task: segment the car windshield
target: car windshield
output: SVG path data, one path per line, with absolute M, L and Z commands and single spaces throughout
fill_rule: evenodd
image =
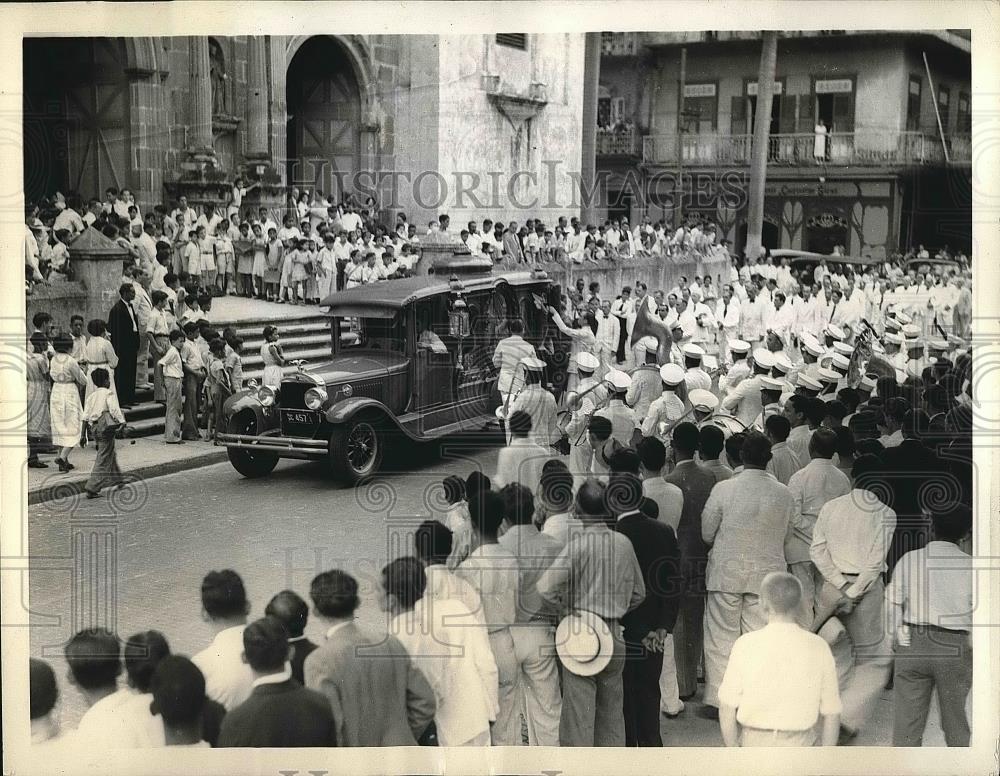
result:
M 392 318 L 354 318 L 340 320 L 341 345 L 342 349 L 359 349 L 401 353 L 405 352 L 405 330 L 402 324 L 401 316 L 397 314 Z

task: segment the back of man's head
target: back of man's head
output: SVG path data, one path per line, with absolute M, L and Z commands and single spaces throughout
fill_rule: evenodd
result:
M 575 504 L 576 516 L 589 523 L 607 522 L 609 515 L 606 500 L 605 486 L 595 479 L 588 479 L 580 487 L 576 495 Z
M 612 472 L 606 491 L 606 498 L 609 510 L 613 514 L 618 515 L 625 512 L 630 512 L 638 509 L 643 495 L 642 481 L 636 473 L 630 472 Z
M 725 441 L 725 449 L 730 465 L 736 467 L 742 465 L 742 448 L 746 438 L 746 432 L 738 432 L 729 436 Z
M 303 635 L 308 619 L 308 605 L 298 594 L 290 590 L 284 590 L 275 595 L 268 603 L 264 612 L 266 616 L 274 617 L 282 622 L 288 633 L 289 637 L 299 637 Z
M 243 582 L 239 574 L 232 570 L 227 569 L 222 571 L 211 571 L 205 576 L 201 588 L 202 607 L 211 619 L 230 619 L 245 616 L 249 609 L 246 593 Z
M 491 491 L 486 491 L 470 496 L 468 504 L 469 512 L 473 528 L 479 535 L 488 538 L 496 538 L 504 516 L 504 505 L 500 495 Z
M 75 683 L 81 688 L 87 690 L 100 690 L 115 686 L 122 669 L 119 640 L 115 634 L 103 629 L 93 629 L 79 632 L 72 637 L 65 648 L 65 656 Z
M 592 415 L 588 422 L 588 432 L 596 438 L 600 442 L 605 442 L 611 437 L 612 431 L 612 424 L 610 420 L 602 416 Z
M 512 436 L 519 437 L 526 437 L 530 433 L 532 426 L 532 422 L 531 417 L 528 413 L 521 410 L 516 410 L 509 418 L 508 423 Z
M 621 448 L 613 453 L 609 460 L 609 469 L 611 473 L 625 473 L 638 474 L 640 466 L 640 457 L 637 451 L 631 448 Z
M 931 518 L 934 536 L 938 540 L 956 543 L 964 539 L 972 527 L 972 518 L 970 509 L 963 505 L 957 505 L 951 509 L 933 514 Z
M 168 642 L 164 635 L 160 631 L 152 630 L 138 633 L 130 637 L 124 646 L 123 652 L 125 668 L 130 685 L 141 693 L 148 693 L 153 674 L 160 661 L 171 654 Z
M 797 578 L 788 572 L 771 572 L 765 576 L 761 584 L 761 596 L 766 607 L 774 614 L 786 617 L 796 615 L 800 606 L 803 593 L 801 584 Z
M 791 428 L 789 420 L 782 415 L 776 414 L 772 414 L 767 417 L 764 423 L 765 431 L 770 438 L 775 443 L 781 443 L 786 441 L 790 433 Z
M 531 525 L 534 513 L 534 498 L 529 488 L 518 483 L 510 483 L 500 490 L 499 494 L 503 504 L 503 513 L 510 525 Z
M 382 582 L 386 594 L 393 596 L 403 608 L 410 609 L 423 597 L 426 587 L 426 574 L 423 564 L 413 556 L 399 558 L 386 565 L 382 570 Z
M 182 656 L 170 655 L 159 662 L 151 681 L 151 692 L 153 696 L 153 710 L 163 718 L 164 724 L 174 727 L 193 724 L 198 721 L 206 703 L 206 688 L 204 675 L 190 659 Z
M 851 474 L 855 488 L 870 490 L 877 487 L 880 481 L 879 478 L 883 468 L 882 462 L 877 456 L 870 454 L 863 454 L 856 458 L 852 467 Z
M 752 432 L 747 434 L 746 438 L 741 449 L 741 459 L 744 466 L 746 467 L 763 469 L 771 459 L 771 444 L 767 437 L 762 434 L 756 432 Z
M 573 489 L 573 477 L 564 464 L 560 461 L 553 460 L 546 463 L 542 472 L 539 485 L 539 494 L 546 507 L 557 512 L 567 512 L 572 507 L 574 494 Z
M 655 473 L 660 472 L 664 467 L 666 460 L 666 450 L 663 442 L 654 437 L 643 437 L 639 442 L 636 448 L 642 466 L 645 470 Z
M 680 455 L 686 458 L 693 457 L 698 449 L 700 439 L 698 428 L 694 423 L 688 422 L 683 422 L 674 427 L 671 438 L 671 444 L 676 454 Z
M 837 448 L 837 435 L 833 430 L 826 428 L 819 428 L 812 433 L 808 447 L 811 458 L 831 459 L 836 452 Z
M 904 416 L 901 428 L 904 437 L 908 439 L 920 439 L 926 435 L 930 421 L 928 416 L 923 410 L 909 410 Z
M 815 428 L 821 424 L 826 415 L 826 402 L 822 399 L 818 397 L 808 397 L 805 406 L 805 416 L 810 427 Z
M 288 632 L 284 625 L 277 617 L 267 616 L 251 623 L 243 630 L 243 645 L 247 663 L 257 674 L 275 673 L 282 670 L 288 658 Z
M 31 720 L 39 719 L 49 714 L 55 706 L 58 699 L 58 688 L 54 671 L 47 662 L 30 657 L 29 664 L 29 715 Z
M 349 574 L 339 569 L 335 569 L 318 574 L 311 582 L 309 594 L 316 610 L 321 616 L 332 619 L 341 619 L 350 617 L 359 606 L 358 587 L 356 580 Z
M 707 425 L 699 429 L 699 452 L 702 460 L 715 460 L 719 458 L 725 446 L 725 435 L 721 428 L 713 425 Z
M 447 526 L 436 520 L 426 520 L 419 525 L 414 536 L 414 544 L 417 557 L 426 564 L 444 564 L 447 560 L 451 553 L 453 544 L 453 534 Z

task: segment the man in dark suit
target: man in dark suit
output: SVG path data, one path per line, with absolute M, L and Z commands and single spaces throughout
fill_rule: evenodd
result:
M 323 694 L 303 687 L 292 676 L 288 660 L 289 648 L 287 630 L 277 618 L 265 617 L 250 624 L 243 630 L 244 660 L 251 668 L 254 676 L 253 689 L 249 698 L 230 711 L 223 720 L 219 741 L 219 747 L 324 747 L 336 745 L 335 721 L 329 704 Z
M 436 703 L 433 691 L 400 642 L 393 636 L 365 632 L 354 623 L 354 613 L 360 603 L 355 579 L 343 571 L 333 570 L 318 575 L 311 583 L 310 596 L 313 602 L 313 614 L 326 626 L 326 641 L 309 655 L 304 666 L 306 686 L 321 691 L 327 698 L 334 714 L 338 746 L 414 746 L 434 718 Z
M 679 564 L 680 554 L 673 530 L 670 526 L 646 515 L 642 509 L 642 500 L 651 501 L 642 495 L 642 480 L 634 472 L 611 473 L 607 492 L 616 521 L 615 530 L 629 538 L 635 552 L 646 589 L 646 598 L 622 617 L 626 655 L 623 677 L 624 691 L 624 715 L 627 746 L 662 746 L 660 731 L 660 676 L 663 664 L 663 641 L 675 626 L 681 589 Z
M 896 513 L 897 521 L 887 559 L 887 577 L 891 576 L 895 564 L 905 553 L 923 548 L 929 540 L 931 526 L 929 516 L 932 512 L 952 508 L 957 505 L 926 504 L 943 494 L 958 493 L 959 489 L 949 482 L 950 476 L 945 466 L 932 449 L 922 440 L 928 431 L 929 417 L 922 410 L 910 410 L 905 413 L 901 428 L 903 440 L 898 446 L 886 448 L 881 455 L 886 481 L 892 494 L 888 504 Z
M 701 536 L 701 517 L 704 506 L 717 479 L 712 472 L 693 460 L 699 445 L 699 432 L 694 423 L 684 422 L 674 428 L 671 442 L 675 464 L 673 470 L 663 478 L 680 488 L 685 499 L 677 531 L 677 539 L 680 551 L 683 590 L 674 637 L 679 696 L 683 700 L 693 697 L 697 689 L 697 668 L 703 653 L 703 624 L 706 598 L 705 583 L 708 549 Z
M 265 616 L 275 617 L 283 624 L 288 632 L 288 641 L 290 649 L 289 661 L 293 677 L 301 684 L 305 684 L 303 670 L 305 659 L 318 647 L 303 634 L 308 620 L 308 605 L 298 594 L 290 590 L 284 590 L 275 595 L 265 608 Z
M 114 371 L 114 378 L 118 400 L 122 407 L 131 407 L 135 401 L 135 386 L 140 335 L 137 315 L 132 304 L 135 294 L 134 286 L 129 282 L 121 284 L 119 291 L 120 297 L 109 312 L 107 324 L 113 346 L 119 361 Z

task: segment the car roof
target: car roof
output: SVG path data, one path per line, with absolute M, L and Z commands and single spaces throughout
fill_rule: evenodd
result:
M 443 275 L 427 275 L 383 281 L 335 292 L 321 302 L 321 306 L 329 307 L 328 316 L 361 316 L 370 315 L 378 317 L 391 316 L 398 310 L 422 299 L 451 292 L 450 277 Z M 458 276 L 463 286 L 463 294 L 492 289 L 504 283 L 514 286 L 548 283 L 548 278 L 544 273 L 540 275 L 533 272 L 524 271 L 495 274 L 489 272 Z
M 772 256 L 779 258 L 786 257 L 790 259 L 791 263 L 800 265 L 817 264 L 824 259 L 829 263 L 838 264 L 845 264 L 867 266 L 877 264 L 877 260 L 871 257 L 862 257 L 820 254 L 801 251 L 789 251 L 782 253 L 772 251 Z
M 961 264 L 956 260 L 952 259 L 934 258 L 928 258 L 924 259 L 918 258 L 912 258 L 914 259 L 907 260 L 904 266 L 907 267 L 924 264 L 932 265 L 951 266 L 957 267 Z

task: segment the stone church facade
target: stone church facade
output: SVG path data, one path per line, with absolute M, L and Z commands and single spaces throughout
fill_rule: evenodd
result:
M 129 188 L 146 208 L 185 193 L 190 202 L 217 202 L 236 177 L 261 183 L 252 197 L 266 204 L 282 203 L 292 186 L 339 196 L 352 192 L 362 200 L 373 194 L 385 217 L 400 209 L 417 222 L 447 211 L 456 225 L 468 217 L 522 218 L 533 204 L 547 221 L 580 211 L 574 185 L 580 173 L 583 104 L 584 36 L 569 34 L 504 34 L 474 36 L 362 35 L 102 38 L 29 38 L 24 41 L 25 198 L 32 202 L 60 191 L 101 198 L 106 187 Z

